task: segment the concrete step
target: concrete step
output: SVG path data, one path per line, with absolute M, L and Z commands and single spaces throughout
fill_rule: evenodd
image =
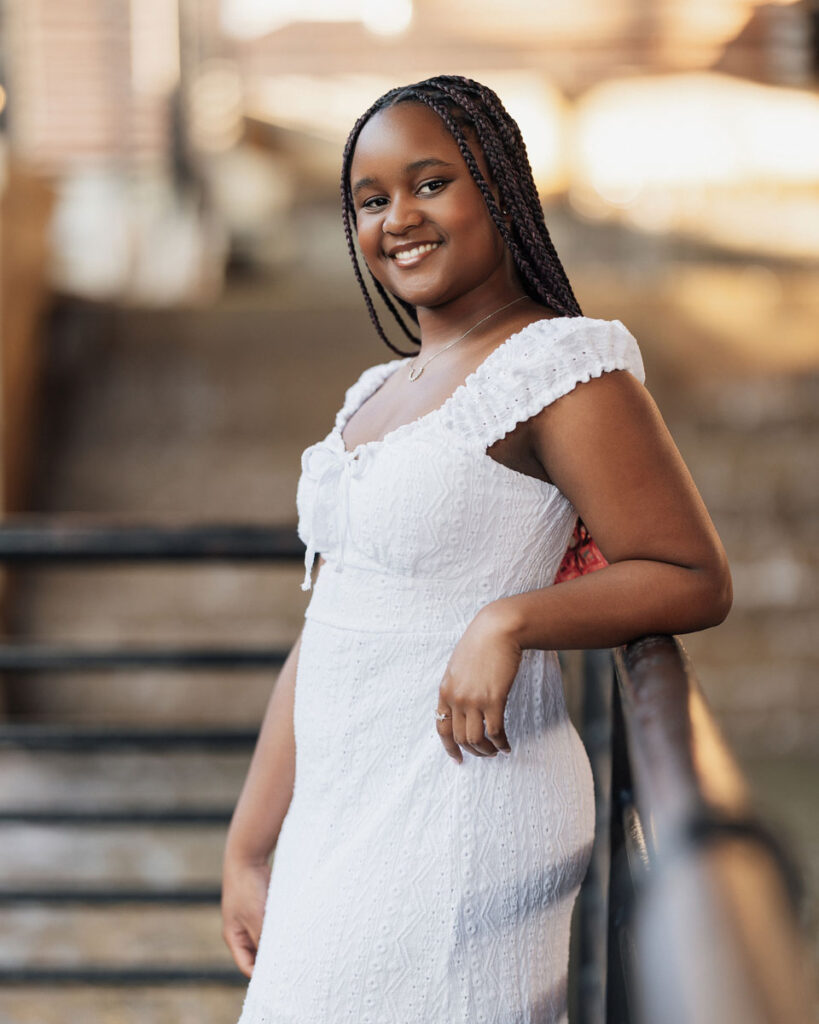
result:
M 170 967 L 201 965 L 230 967 L 232 958 L 221 936 L 221 920 L 218 907 L 180 907 L 160 908 L 135 905 L 106 908 L 72 908 L 24 905 L 17 908 L 4 908 L 0 940 L 0 968 L 6 970 L 13 967 L 46 968 L 77 967 L 90 964 L 100 967 L 136 968 L 152 965 Z
M 251 755 L 251 751 L 170 750 L 166 751 L 102 751 L 80 752 L 4 749 L 0 753 L 0 773 L 3 779 L 1 806 L 38 807 L 59 804 L 76 808 L 119 805 L 140 807 L 190 805 L 231 804 L 237 798 Z
M 0 827 L 3 837 L 0 864 L 4 881 L 2 886 L 40 887 L 81 888 L 101 886 L 107 882 L 132 888 L 218 887 L 226 826 L 165 826 L 153 829 L 146 826 L 66 825 L 26 825 L 3 823 Z
M 196 985 L 179 987 L 141 988 L 119 987 L 97 990 L 72 987 L 51 989 L 39 986 L 6 988 L 0 995 L 0 1024 L 64 1024 L 68 1021 L 90 1024 L 233 1024 L 239 1017 L 244 994 L 241 989 Z
M 50 809 L 81 811 L 138 809 L 144 811 L 178 808 L 234 808 L 252 752 L 94 752 L 88 753 L 5 750 L 0 751 L 0 772 L 4 780 L 1 809 L 32 811 Z M 226 824 L 172 825 L 39 824 L 0 822 L 0 877 L 28 887 L 56 883 L 92 887 L 109 878 L 123 885 L 177 887 L 218 885 Z

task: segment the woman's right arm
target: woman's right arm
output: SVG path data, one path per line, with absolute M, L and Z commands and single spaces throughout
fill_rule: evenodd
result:
M 270 874 L 269 860 L 291 801 L 295 774 L 295 743 L 293 727 L 293 712 L 296 676 L 301 637 L 301 631 L 280 670 L 266 710 L 249 768 L 228 829 L 223 860 L 222 881 L 222 935 L 242 973 L 250 977 L 258 945 Z M 319 558 L 319 571 L 325 559 Z

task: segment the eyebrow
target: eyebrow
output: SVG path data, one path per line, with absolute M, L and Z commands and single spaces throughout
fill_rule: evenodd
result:
M 417 160 L 405 165 L 403 169 L 404 173 L 408 173 L 434 166 L 453 167 L 456 165 L 438 158 L 429 157 Z M 377 183 L 377 178 L 369 176 L 359 179 L 351 190 L 354 197 L 361 189 L 372 186 Z

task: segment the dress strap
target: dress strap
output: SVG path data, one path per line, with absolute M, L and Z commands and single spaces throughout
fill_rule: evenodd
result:
M 512 430 L 517 424 L 530 418 L 581 383 L 612 370 L 628 369 L 642 384 L 646 378 L 637 341 L 620 320 L 594 319 L 582 316 L 545 319 L 530 324 L 509 338 L 486 358 L 469 377 L 456 396 L 442 411 L 445 426 L 467 441 L 486 448 Z

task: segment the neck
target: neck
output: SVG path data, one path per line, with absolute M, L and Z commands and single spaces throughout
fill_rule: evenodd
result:
M 478 324 L 483 318 L 487 318 L 485 325 L 480 326 L 463 341 L 465 345 L 501 324 L 508 305 L 509 313 L 516 316 L 526 307 L 525 293 L 519 285 L 510 284 L 502 288 L 483 288 L 465 294 L 450 302 L 434 307 L 417 307 L 419 327 L 422 339 L 419 354 L 423 357 L 429 357 Z M 498 312 L 497 319 L 491 315 Z

